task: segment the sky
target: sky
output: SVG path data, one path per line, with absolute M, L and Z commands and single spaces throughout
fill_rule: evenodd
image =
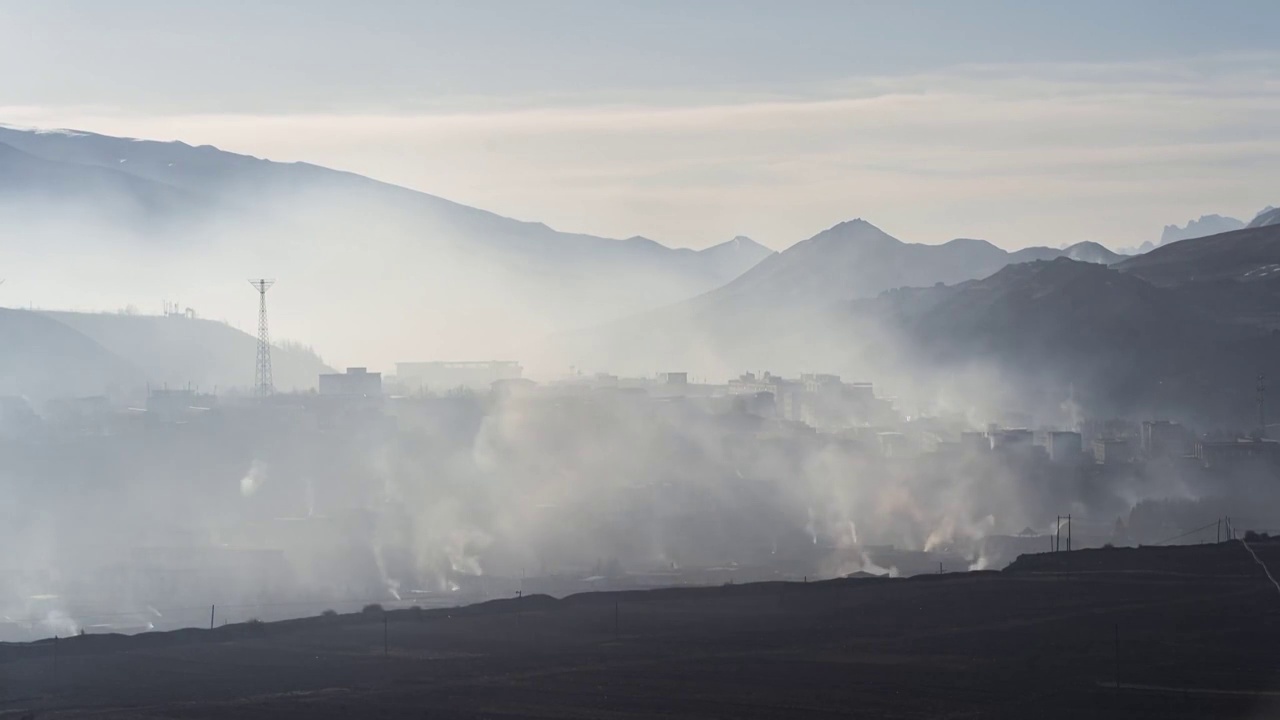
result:
M 642 235 L 670 245 L 699 248 L 745 234 L 779 250 L 847 218 L 862 217 L 906 241 L 937 243 L 956 237 L 981 237 L 1007 248 L 1095 240 L 1118 248 L 1158 239 L 1162 226 L 1215 212 L 1248 219 L 1264 206 L 1280 203 L 1280 4 L 1270 0 L 1127 0 L 1123 2 L 922 1 L 558 0 L 367 1 L 157 0 L 0 0 L 0 122 L 191 142 L 285 161 L 302 160 L 352 171 L 558 229 L 615 237 Z

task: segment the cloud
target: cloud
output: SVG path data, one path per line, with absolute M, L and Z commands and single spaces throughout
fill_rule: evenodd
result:
M 447 111 L 266 115 L 142 115 L 100 108 L 20 108 L 4 112 L 14 122 L 201 143 L 283 160 L 304 160 L 351 170 L 518 217 L 545 221 L 555 227 L 610 236 L 646 235 L 673 244 L 705 246 L 743 232 L 781 248 L 848 217 L 866 216 L 906 239 L 936 243 L 957 236 L 981 236 L 1007 247 L 1096 239 L 1115 244 L 1139 243 L 1171 220 L 1210 211 L 1246 215 L 1276 199 L 1266 193 L 1280 181 L 1280 128 L 1272 122 L 1280 106 L 1280 56 L 1254 53 L 1157 62 L 963 66 L 909 76 L 853 78 L 837 83 L 691 96 L 686 92 L 623 105 L 592 97 L 514 98 Z

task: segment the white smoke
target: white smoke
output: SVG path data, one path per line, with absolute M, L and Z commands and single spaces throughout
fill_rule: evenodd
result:
M 251 464 L 248 470 L 241 478 L 239 482 L 239 486 L 240 492 L 243 497 L 251 497 L 256 494 L 266 481 L 266 465 L 258 460 L 254 460 Z

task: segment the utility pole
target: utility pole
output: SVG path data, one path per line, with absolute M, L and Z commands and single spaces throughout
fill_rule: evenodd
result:
M 1068 538 L 1067 539 L 1067 551 L 1070 552 L 1071 550 L 1071 516 L 1072 515 L 1068 514 L 1067 519 Z
M 1062 517 L 1058 515 L 1055 522 L 1055 532 L 1054 551 L 1057 552 L 1060 550 L 1061 531 L 1061 525 Z
M 1265 375 L 1259 374 L 1257 378 L 1256 390 L 1257 394 L 1257 404 L 1259 435 L 1259 439 L 1266 438 L 1265 394 L 1266 390 L 1265 383 Z
M 265 398 L 274 393 L 272 373 L 271 350 L 268 327 L 266 303 L 266 292 L 274 283 L 274 279 L 250 279 L 250 284 L 259 292 L 260 300 L 257 351 L 255 374 L 255 394 L 260 398 Z
M 1117 692 L 1120 688 L 1120 681 L 1119 677 L 1120 667 L 1120 650 L 1119 627 L 1117 623 L 1114 627 L 1115 649 L 1115 665 L 1114 669 L 1115 675 L 1115 685 Z
M 211 605 L 210 626 L 210 630 L 214 629 L 216 605 Z

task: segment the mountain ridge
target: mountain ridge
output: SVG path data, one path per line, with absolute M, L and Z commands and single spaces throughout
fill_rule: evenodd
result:
M 541 341 L 552 331 L 611 320 L 683 300 L 723 285 L 774 252 L 753 241 L 726 241 L 701 250 L 671 248 L 646 238 L 616 239 L 554 230 L 543 223 L 518 220 L 353 173 L 306 163 L 283 163 L 186 143 L 119 138 L 81 131 L 43 132 L 0 127 L 0 142 L 15 149 L 0 156 L 0 179 L 31 162 L 57 168 L 91 189 L 85 193 L 62 192 L 68 183 L 41 180 L 48 175 L 29 172 L 0 190 L 0 239 L 42 238 L 30 249 L 33 268 L 44 252 L 50 267 L 61 253 L 100 254 L 104 263 L 120 264 L 129 249 L 151 268 L 156 287 L 148 287 L 146 275 L 129 287 L 138 297 L 173 294 L 173 279 L 197 267 L 227 277 L 261 273 L 289 279 L 293 299 L 331 321 L 285 331 L 302 335 L 333 356 L 343 347 L 361 347 L 361 364 L 386 366 L 412 357 L 541 354 Z M 372 338 L 368 323 L 342 303 L 331 290 L 337 285 L 377 287 L 380 292 L 360 298 L 363 315 L 394 317 L 415 331 L 396 338 Z M 116 219 L 116 207 L 145 206 L 154 196 L 196 198 L 199 213 L 169 202 L 174 211 Z M 236 315 L 228 292 L 202 288 L 182 295 L 209 314 Z M 44 296 L 41 305 L 83 305 L 83 300 Z M 23 193 L 39 191 L 44 199 L 38 208 L 23 202 Z M 447 305 L 456 311 L 449 317 L 434 310 Z M 149 254 L 160 245 L 164 256 Z

